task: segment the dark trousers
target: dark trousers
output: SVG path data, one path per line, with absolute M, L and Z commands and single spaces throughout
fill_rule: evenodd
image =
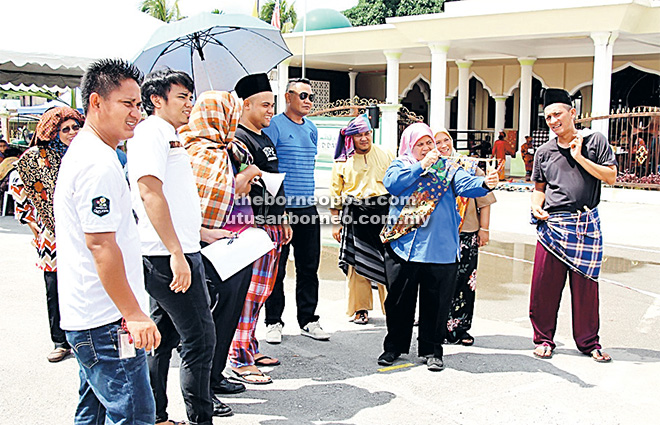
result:
M 457 263 L 445 264 L 411 262 L 401 259 L 387 244 L 385 254 L 385 267 L 388 286 L 388 293 L 385 304 L 387 331 L 383 346 L 385 351 L 404 353 L 409 352 L 412 337 L 416 303 L 419 287 L 419 307 L 418 356 L 432 355 L 441 359 L 443 355 L 443 343 L 447 333 L 447 320 L 456 282 Z
M 303 208 L 287 209 L 292 218 L 293 237 L 291 243 L 283 246 L 279 262 L 277 276 L 272 293 L 266 302 L 266 314 L 265 321 L 266 325 L 283 323 L 281 318 L 285 307 L 284 280 L 286 273 L 286 267 L 291 246 L 294 248 L 296 276 L 296 291 L 297 321 L 301 328 L 311 322 L 317 321 L 320 317 L 315 314 L 318 301 L 319 284 L 318 271 L 320 262 L 321 238 L 321 232 L 318 212 L 315 206 Z
M 211 374 L 211 388 L 217 388 L 221 382 L 225 379 L 222 373 L 225 368 L 230 347 L 236 330 L 251 281 L 253 264 L 250 264 L 223 282 L 212 264 L 204 257 L 207 284 L 211 298 L 211 311 L 215 327 L 216 343 L 213 359 Z
M 176 293 L 169 288 L 173 278 L 170 266 L 170 256 L 143 256 L 145 287 L 151 298 L 150 302 L 151 316 L 158 328 L 162 338 L 161 343 L 153 355 L 147 356 L 151 383 L 156 404 L 156 422 L 167 421 L 167 380 L 172 351 L 181 343 L 180 355 L 181 359 L 180 374 L 180 383 L 189 421 L 196 424 L 212 424 L 213 408 L 209 383 L 215 340 L 214 326 L 209 306 L 210 302 L 205 279 L 201 253 L 185 254 L 191 270 L 192 283 L 186 292 Z
M 554 337 L 556 329 L 558 311 L 562 293 L 568 273 L 571 295 L 573 334 L 577 347 L 582 353 L 589 353 L 595 349 L 600 349 L 599 338 L 599 306 L 598 283 L 575 272 L 539 243 L 537 243 L 530 294 L 530 318 L 534 333 L 534 344 L 547 344 L 555 349 Z
M 70 348 L 70 346 L 66 339 L 66 336 L 64 332 L 60 327 L 60 316 L 58 292 L 57 273 L 55 272 L 44 271 L 44 276 L 46 291 L 46 296 L 50 333 L 51 339 L 55 345 L 56 348 Z

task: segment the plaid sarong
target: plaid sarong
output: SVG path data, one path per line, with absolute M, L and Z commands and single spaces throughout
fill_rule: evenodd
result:
M 537 233 L 539 242 L 572 270 L 587 278 L 597 281 L 599 276 L 602 262 L 603 248 L 599 217 L 597 208 L 585 212 L 569 213 L 559 213 L 551 214 L 547 220 L 539 220 L 533 217 L 532 224 L 537 224 Z

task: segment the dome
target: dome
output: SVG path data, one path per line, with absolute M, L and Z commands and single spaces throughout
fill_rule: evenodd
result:
M 315 9 L 307 13 L 306 16 L 309 20 L 307 24 L 306 31 L 325 30 L 350 27 L 352 26 L 350 22 L 341 12 L 331 9 Z M 300 19 L 292 32 L 303 32 L 304 17 Z

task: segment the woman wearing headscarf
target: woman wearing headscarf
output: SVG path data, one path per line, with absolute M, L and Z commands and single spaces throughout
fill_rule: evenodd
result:
M 241 112 L 241 103 L 227 91 L 208 91 L 201 94 L 191 111 L 189 122 L 179 129 L 180 138 L 189 155 L 201 203 L 202 225 L 202 243 L 211 243 L 221 238 L 234 237 L 243 230 L 254 225 L 250 204 L 238 200 L 249 193 L 252 179 L 262 173 L 252 163 L 252 157 L 245 146 L 234 138 Z M 216 329 L 216 344 L 211 373 L 211 388 L 214 393 L 240 392 L 244 386 L 230 383 L 223 374 L 232 340 L 237 326 L 251 280 L 252 263 L 224 281 L 220 277 L 211 263 L 203 258 L 211 300 L 211 309 Z M 214 396 L 214 416 L 224 416 L 231 414 L 231 409 Z
M 56 266 L 55 228 L 53 210 L 53 197 L 55 185 L 61 161 L 69 145 L 84 123 L 84 116 L 74 109 L 67 107 L 56 107 L 45 112 L 37 125 L 30 147 L 14 165 L 21 179 L 16 181 L 10 186 L 15 202 L 15 217 L 20 222 L 29 226 L 34 235 L 34 242 L 39 258 L 37 265 L 44 273 L 51 338 L 55 346 L 54 350 L 47 356 L 49 362 L 59 362 L 71 353 L 71 349 L 59 324 L 60 320 Z
M 373 145 L 372 137 L 373 133 L 368 117 L 364 114 L 352 120 L 347 127 L 341 129 L 336 148 L 330 188 L 331 212 L 337 222 L 341 214 L 341 225 L 337 223 L 333 224 L 333 237 L 341 244 L 339 256 L 339 266 L 346 275 L 348 282 L 348 309 L 347 314 L 353 316 L 353 322 L 357 324 L 368 324 L 368 311 L 373 308 L 372 281 L 377 285 L 383 311 L 387 292 L 385 288 L 384 248 L 379 235 L 388 213 L 389 195 L 382 182 L 387 168 L 393 159 L 393 154 Z
M 460 253 L 458 229 L 460 218 L 456 208 L 456 196 L 473 197 L 484 196 L 497 185 L 497 173 L 492 169 L 486 178 L 471 176 L 456 161 L 440 158 L 431 129 L 424 123 L 415 123 L 406 128 L 402 134 L 399 155 L 387 169 L 383 183 L 392 196 L 388 223 L 381 234 L 382 241 L 386 242 L 385 265 L 388 288 L 388 295 L 385 301 L 387 332 L 384 342 L 384 351 L 378 359 L 380 365 L 389 366 L 403 353 L 408 353 L 410 348 L 417 295 L 419 289 L 419 319 L 418 356 L 425 358 L 429 371 L 439 371 L 444 369 L 442 344 L 446 336 L 449 309 L 454 291 Z
M 479 247 L 487 245 L 489 240 L 490 205 L 497 202 L 492 192 L 482 197 L 476 198 L 457 197 L 457 208 L 461 218 L 459 226 L 461 255 L 458 267 L 455 289 L 447 323 L 447 333 L 446 340 L 450 343 L 459 343 L 466 346 L 474 344 L 474 339 L 468 332 L 471 327 L 474 309 Z M 484 176 L 484 172 L 478 167 L 476 162 L 457 152 L 453 146 L 453 140 L 447 129 L 442 129 L 435 134 L 436 145 L 441 156 L 450 157 L 456 161 L 471 175 Z

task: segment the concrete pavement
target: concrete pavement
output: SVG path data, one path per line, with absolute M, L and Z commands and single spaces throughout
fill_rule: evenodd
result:
M 603 202 L 600 209 L 605 234 L 606 258 L 601 285 L 601 341 L 615 360 L 609 364 L 599 364 L 577 352 L 571 337 L 569 294 L 565 292 L 559 317 L 556 355 L 549 361 L 532 357 L 531 327 L 527 315 L 534 237 L 533 228 L 527 224 L 529 193 L 497 192 L 498 202 L 493 208 L 492 241 L 480 257 L 476 313 L 472 332 L 477 341 L 473 347 L 447 346 L 445 358 L 448 369 L 439 373 L 428 372 L 415 356 L 416 343 L 393 370 L 384 370 L 376 364 L 385 331 L 384 317 L 378 309 L 371 313 L 371 323 L 363 327 L 349 322 L 345 313 L 346 287 L 341 272 L 336 269 L 336 249 L 324 247 L 321 271 L 321 299 L 318 310 L 323 327 L 332 334 L 330 342 L 319 342 L 300 336 L 295 321 L 293 270 L 290 263 L 286 284 L 287 302 L 283 344 L 277 345 L 261 344 L 263 353 L 280 358 L 282 365 L 269 369 L 275 383 L 263 386 L 251 385 L 244 394 L 222 398 L 236 411 L 234 417 L 214 419 L 215 424 L 523 424 L 652 424 L 660 417 L 657 382 L 660 372 L 660 233 L 660 227 L 653 221 L 660 216 L 660 205 Z M 77 400 L 78 376 L 74 358 L 50 365 L 44 356 L 50 351 L 42 274 L 33 266 L 35 257 L 28 230 L 17 225 L 11 217 L 0 217 L 0 334 L 3 340 L 0 365 L 0 423 L 52 424 L 71 423 Z M 169 389 L 171 418 L 181 420 L 186 416 L 178 385 L 177 363 L 171 369 Z M 261 322 L 256 333 L 262 339 L 265 330 Z

